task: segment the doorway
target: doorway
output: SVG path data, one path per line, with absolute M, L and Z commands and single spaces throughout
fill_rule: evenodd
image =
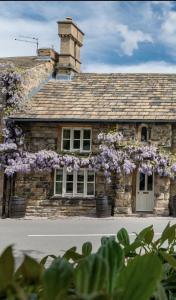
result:
M 138 172 L 137 177 L 136 197 L 136 211 L 143 211 L 152 212 L 154 207 L 154 175 L 148 175 Z

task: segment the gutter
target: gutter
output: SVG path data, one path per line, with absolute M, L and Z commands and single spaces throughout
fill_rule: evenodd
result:
M 77 119 L 67 118 L 69 119 L 61 118 L 22 118 L 18 118 L 12 117 L 11 120 L 18 122 L 51 122 L 49 123 L 57 122 L 64 123 L 68 122 L 73 123 L 77 122 L 82 123 L 154 123 L 176 123 L 176 119 L 174 120 L 153 119 L 122 119 L 116 119 L 112 120 L 102 119 Z

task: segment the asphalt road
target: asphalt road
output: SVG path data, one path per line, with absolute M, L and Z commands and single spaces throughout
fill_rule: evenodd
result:
M 106 219 L 100 218 L 80 218 L 77 217 L 73 218 L 61 218 L 56 220 L 40 219 L 0 219 L 0 252 L 2 252 L 7 245 L 14 244 L 14 253 L 16 257 L 17 265 L 21 262 L 24 253 L 28 254 L 35 258 L 39 259 L 48 254 L 54 254 L 59 255 L 72 246 L 77 246 L 79 251 L 81 249 L 81 245 L 86 241 L 91 241 L 93 245 L 93 249 L 96 250 L 99 246 L 101 237 L 103 236 L 116 234 L 120 228 L 124 227 L 129 231 L 131 240 L 135 237 L 134 232 L 138 232 L 147 226 L 153 224 L 154 226 L 156 237 L 159 237 L 162 231 L 169 221 L 173 224 L 176 222 L 176 219 L 168 217 L 149 217 L 143 218 L 129 217 L 107 218 Z

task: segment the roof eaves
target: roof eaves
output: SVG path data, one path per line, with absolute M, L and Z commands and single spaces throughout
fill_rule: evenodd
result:
M 75 123 L 73 122 L 88 123 L 129 123 L 141 123 L 141 122 L 145 123 L 149 123 L 153 122 L 158 123 L 176 123 L 176 118 L 175 120 L 169 119 L 112 119 L 114 120 L 106 119 L 85 119 L 67 118 L 32 118 L 34 117 L 28 118 L 22 118 L 12 117 L 9 119 L 19 122 L 62 122 L 62 123 L 66 122 Z

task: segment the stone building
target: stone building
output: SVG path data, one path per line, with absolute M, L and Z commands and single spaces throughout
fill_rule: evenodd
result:
M 61 42 L 59 55 L 51 49 L 40 49 L 37 57 L 30 57 L 2 59 L 4 61 L 26 64 L 25 68 L 33 68 L 33 77 L 30 76 L 29 93 L 31 92 L 30 109 L 24 112 L 19 112 L 10 117 L 22 127 L 25 134 L 25 149 L 32 152 L 47 149 L 69 153 L 76 151 L 85 156 L 97 152 L 98 143 L 97 134 L 107 129 L 115 128 L 123 133 L 126 138 L 169 149 L 175 153 L 176 149 L 176 104 L 175 100 L 176 94 L 176 75 L 172 74 L 114 74 L 80 73 L 80 49 L 83 44 L 84 35 L 70 17 L 58 23 Z M 172 198 L 176 194 L 175 181 L 153 174 L 149 176 L 136 172 L 125 178 L 121 176 L 117 179 L 118 189 L 115 189 L 113 184 L 108 185 L 105 181 L 103 174 L 95 174 L 85 169 L 78 172 L 68 173 L 64 168 L 50 172 L 29 174 L 27 175 L 17 174 L 15 182 L 15 195 L 26 198 L 27 204 L 26 215 L 44 216 L 79 215 L 94 216 L 96 209 L 96 197 L 101 192 L 110 196 L 114 203 L 114 215 L 122 214 L 151 213 L 158 215 L 169 215 L 169 204 Z

